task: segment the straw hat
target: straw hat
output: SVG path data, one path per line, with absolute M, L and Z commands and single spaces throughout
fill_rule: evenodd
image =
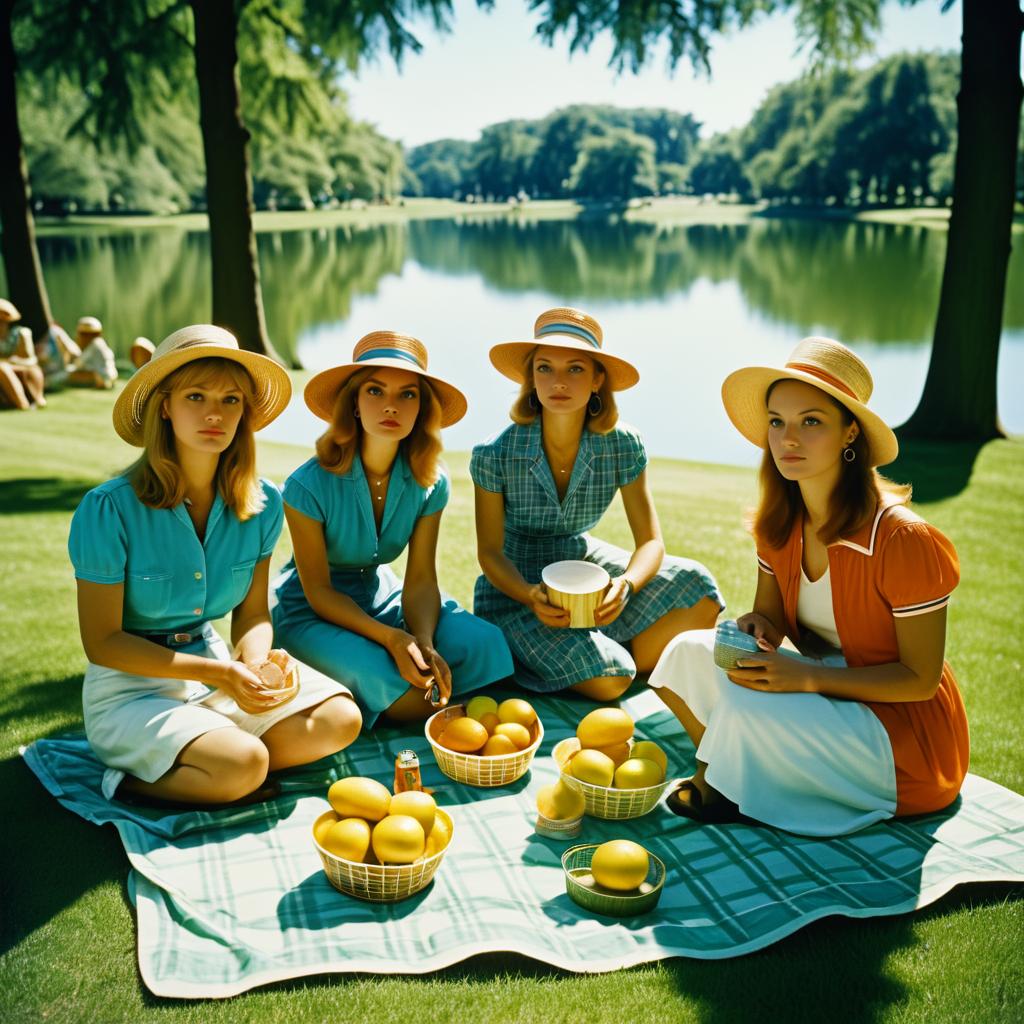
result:
M 133 357 L 135 352 L 146 352 L 146 357 L 145 362 L 151 360 L 155 352 L 155 346 L 151 340 L 144 336 L 140 336 L 135 338 L 130 347 L 129 354 Z
M 0 298 L 0 319 L 5 319 L 12 322 L 20 320 L 21 316 L 20 312 L 14 304 L 9 300 Z
M 767 446 L 766 396 L 769 388 L 776 381 L 790 379 L 807 383 L 825 392 L 849 410 L 857 420 L 869 445 L 871 466 L 887 465 L 898 456 L 898 443 L 894 432 L 879 416 L 866 407 L 873 389 L 873 380 L 867 367 L 860 358 L 839 342 L 821 337 L 810 337 L 802 340 L 793 351 L 784 367 L 747 367 L 731 373 L 722 384 L 722 399 L 729 418 L 743 436 L 762 449 Z
M 100 334 L 103 330 L 101 321 L 97 317 L 91 316 L 82 316 L 77 323 L 77 331 L 82 332 Z
M 602 349 L 603 333 L 597 321 L 586 313 L 572 308 L 560 307 L 545 311 L 536 319 L 533 340 L 501 343 L 492 347 L 489 354 L 492 364 L 505 376 L 519 383 L 523 382 L 525 374 L 525 360 L 538 345 L 549 346 L 582 352 L 600 361 L 613 391 L 626 390 L 638 382 L 639 374 L 633 365 L 620 357 L 608 354 Z
M 238 342 L 231 333 L 217 326 L 202 324 L 188 326 L 169 335 L 156 348 L 152 359 L 137 370 L 118 396 L 113 409 L 113 424 L 118 434 L 130 444 L 141 447 L 143 443 L 142 422 L 146 402 L 163 379 L 185 364 L 202 358 L 223 358 L 240 364 L 252 379 L 256 396 L 250 419 L 253 430 L 257 430 L 274 420 L 287 405 L 291 395 L 291 381 L 286 371 L 269 357 L 239 349 Z
M 340 389 L 353 374 L 362 369 L 375 366 L 414 371 L 429 381 L 442 409 L 442 427 L 450 426 L 462 418 L 467 410 L 467 401 L 462 392 L 446 381 L 427 372 L 428 360 L 427 349 L 421 341 L 409 335 L 391 331 L 375 331 L 366 335 L 358 341 L 353 351 L 352 362 L 330 368 L 315 375 L 306 385 L 304 395 L 307 406 L 318 417 L 328 422 L 332 421 L 335 400 Z

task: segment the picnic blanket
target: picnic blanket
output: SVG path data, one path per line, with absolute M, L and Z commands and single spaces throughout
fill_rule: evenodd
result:
M 570 845 L 534 834 L 536 791 L 558 777 L 550 751 L 592 706 L 579 700 L 537 696 L 533 701 L 545 726 L 546 738 L 527 776 L 510 786 L 488 790 L 459 785 L 440 774 L 423 734 L 380 728 L 334 757 L 283 776 L 283 793 L 267 804 L 225 811 L 167 813 L 106 801 L 99 792 L 102 769 L 82 735 L 34 742 L 22 755 L 43 784 L 64 806 L 94 823 L 116 826 L 130 861 L 129 892 L 137 911 L 139 968 L 145 984 L 156 996 L 224 998 L 273 981 L 332 972 L 425 973 L 484 952 L 511 951 L 569 971 L 604 972 L 666 957 L 726 958 L 760 949 L 827 915 L 866 917 L 903 913 L 927 905 L 964 881 L 1024 881 L 1024 797 L 981 778 L 969 775 L 957 804 L 941 814 L 883 823 L 848 837 L 815 840 L 751 825 L 701 826 L 670 814 L 662 805 L 640 819 L 616 822 L 585 818 L 582 842 L 628 837 L 641 842 L 667 864 L 667 882 L 656 910 L 642 917 L 616 920 L 582 911 L 566 894 L 559 856 Z M 407 746 L 419 751 L 426 783 L 454 820 L 454 838 L 434 882 L 422 892 L 397 904 L 375 905 L 340 894 L 329 885 L 311 841 L 311 824 L 326 807 L 326 787 L 337 777 L 355 773 L 390 782 L 396 752 Z M 637 733 L 666 747 L 673 775 L 690 774 L 694 748 L 654 695 L 646 691 L 624 703 L 637 722 Z

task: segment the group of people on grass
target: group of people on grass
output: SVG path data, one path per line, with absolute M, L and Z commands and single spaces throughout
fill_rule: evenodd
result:
M 894 433 L 866 405 L 873 386 L 868 368 L 847 347 L 825 338 L 804 339 L 784 366 L 740 368 L 723 385 L 724 406 L 737 429 L 763 451 L 760 501 L 753 519 L 758 579 L 754 608 L 737 621 L 760 647 L 727 673 L 713 664 L 714 626 L 725 605 L 711 571 L 696 561 L 667 554 L 649 485 L 646 450 L 638 431 L 619 422 L 615 394 L 639 383 L 635 366 L 605 348 L 600 324 L 582 311 L 556 307 L 539 315 L 531 338 L 494 345 L 490 362 L 520 387 L 509 425 L 472 451 L 479 575 L 472 614 L 439 590 L 436 557 L 440 520 L 452 486 L 442 461 L 441 431 L 466 413 L 466 395 L 429 368 L 426 346 L 410 335 L 378 330 L 359 340 L 349 361 L 314 375 L 304 390 L 306 405 L 327 424 L 312 456 L 289 475 L 282 490 L 257 475 L 254 433 L 284 411 L 292 394 L 289 376 L 275 361 L 243 350 L 225 329 L 197 324 L 172 333 L 118 393 L 113 427 L 142 454 L 128 470 L 86 494 L 74 516 L 68 545 L 78 584 L 80 629 L 88 661 L 83 697 L 86 734 L 107 769 L 102 786 L 108 798 L 206 804 L 261 798 L 275 791 L 269 773 L 338 752 L 381 718 L 400 724 L 424 719 L 438 705 L 505 679 L 534 692 L 574 691 L 596 702 L 616 701 L 641 672 L 697 745 L 697 772 L 667 798 L 670 810 L 701 821 L 755 820 L 805 834 L 841 834 L 892 816 L 938 810 L 955 799 L 968 765 L 968 733 L 963 701 L 944 655 L 947 602 L 958 581 L 958 561 L 950 541 L 906 507 L 910 492 L 877 473 L 898 454 Z M 540 576 L 545 565 L 580 558 L 602 565 L 612 577 L 590 629 L 569 628 L 569 612 L 550 603 Z M 629 552 L 589 535 L 618 493 L 634 540 Z M 300 679 L 298 696 L 282 704 L 261 673 L 268 659 Z M 272 582 L 269 561 L 286 518 L 294 556 Z M 231 612 L 230 647 L 210 623 Z M 404 579 L 389 567 L 405 551 Z
M 104 390 L 112 389 L 119 374 L 114 353 L 104 336 L 102 322 L 96 316 L 84 316 L 78 319 L 74 341 L 58 323 L 50 324 L 43 338 L 34 341 L 31 329 L 19 323 L 22 314 L 10 300 L 0 298 L 0 405 L 22 410 L 46 407 L 45 391 L 67 385 Z M 129 357 L 134 367 L 140 367 L 151 358 L 155 347 L 149 339 L 137 336 L 130 349 Z

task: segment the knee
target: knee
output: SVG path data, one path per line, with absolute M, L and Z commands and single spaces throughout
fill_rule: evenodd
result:
M 337 752 L 346 748 L 356 740 L 362 727 L 362 718 L 360 710 L 354 699 L 344 694 L 327 699 L 316 711 L 316 720 L 322 734 L 325 746 L 329 748 L 324 755 Z
M 632 676 L 611 676 L 593 678 L 575 686 L 574 689 L 593 700 L 600 702 L 607 702 L 617 700 L 629 687 L 632 682 Z
M 232 739 L 232 748 L 227 754 L 225 768 L 221 777 L 218 797 L 225 802 L 241 798 L 256 790 L 266 779 L 269 768 L 269 753 L 265 745 L 258 739 L 240 731 Z

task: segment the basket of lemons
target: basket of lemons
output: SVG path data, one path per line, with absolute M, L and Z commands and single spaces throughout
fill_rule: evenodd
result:
M 499 704 L 491 697 L 481 695 L 471 699 L 466 705 L 453 705 L 435 713 L 426 721 L 425 734 L 438 765 L 443 773 L 455 781 L 481 787 L 493 787 L 511 784 L 525 774 L 544 737 L 543 726 L 533 707 L 523 699 L 513 697 Z
M 601 914 L 620 917 L 635 916 L 653 910 L 660 898 L 666 874 L 665 864 L 635 841 L 618 839 L 599 844 L 574 845 L 561 857 L 568 895 L 583 908 Z
M 618 708 L 599 708 L 585 716 L 578 725 L 576 736 L 563 739 L 554 748 L 552 754 L 559 767 L 563 784 L 582 793 L 585 801 L 585 813 L 602 819 L 621 820 L 642 816 L 654 809 L 671 783 L 667 776 L 667 756 L 655 742 L 646 740 L 633 742 L 634 722 L 626 712 Z
M 453 835 L 453 819 L 427 794 L 416 790 L 392 795 L 384 785 L 370 778 L 351 776 L 334 782 L 327 793 L 332 808 L 320 815 L 313 824 L 313 839 L 329 881 L 339 891 L 371 902 L 395 902 L 417 893 L 430 883 L 438 869 Z

